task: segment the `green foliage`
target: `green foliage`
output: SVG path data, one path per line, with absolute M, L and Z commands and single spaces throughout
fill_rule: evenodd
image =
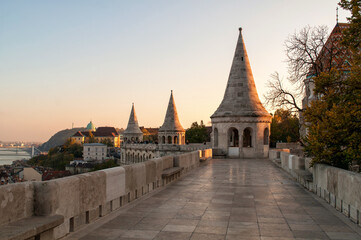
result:
M 116 162 L 115 160 L 108 160 L 106 161 L 96 165 L 93 170 L 96 171 L 98 170 L 110 168 L 119 166 Z
M 187 144 L 188 143 L 203 143 L 209 141 L 210 141 L 207 131 L 207 129 L 203 123 L 203 121 L 202 120 L 198 126 L 198 123 L 196 122 L 192 123 L 191 127 L 190 128 L 186 130 L 185 136 Z
M 74 143 L 72 140 L 68 139 L 65 144 L 61 147 L 57 147 L 53 148 L 50 149 L 47 155 L 42 155 L 36 156 L 32 158 L 28 161 L 29 164 L 33 166 L 40 166 L 53 168 L 55 170 L 65 170 L 65 166 L 75 159 L 73 158 L 78 158 L 82 157 L 82 155 L 83 147 L 79 144 Z
M 281 109 L 277 109 L 279 110 L 276 110 L 272 119 L 271 125 L 270 146 L 272 147 L 276 147 L 276 143 L 279 142 L 296 142 L 300 140 L 299 129 L 299 120 L 297 116 L 288 110 Z
M 305 111 L 305 120 L 310 123 L 308 135 L 305 140 L 307 144 L 305 149 L 307 154 L 313 157 L 313 163 L 325 163 L 334 166 L 346 169 L 354 162 L 360 164 L 361 162 L 361 68 L 360 45 L 361 22 L 360 11 L 361 1 L 350 0 L 352 1 L 342 0 L 339 5 L 352 12 L 349 29 L 345 31 L 344 44 L 352 52 L 351 61 L 351 68 L 346 71 L 340 71 L 333 69 L 327 73 L 322 73 L 319 77 L 315 78 L 315 92 L 318 97 Z

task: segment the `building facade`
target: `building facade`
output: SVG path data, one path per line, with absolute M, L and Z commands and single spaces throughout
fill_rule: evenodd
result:
M 97 143 L 85 143 L 83 146 L 83 157 L 85 161 L 102 161 L 106 159 L 107 153 L 107 147 L 105 144 Z
M 271 116 L 263 106 L 259 99 L 245 45 L 243 40 L 242 31 L 240 27 L 239 35 L 228 81 L 223 99 L 219 107 L 211 117 L 212 127 L 212 141 L 213 155 L 232 158 L 259 158 L 268 157 Z
M 315 85 L 314 78 L 318 76 L 322 72 L 327 72 L 334 68 L 338 70 L 344 71 L 348 71 L 351 67 L 349 62 L 351 54 L 347 48 L 342 45 L 343 36 L 343 31 L 349 27 L 349 24 L 345 23 L 336 23 L 336 24 L 327 40 L 325 44 L 318 55 L 314 65 L 310 70 L 306 77 L 304 81 L 305 94 L 302 100 L 302 109 L 306 109 L 318 96 L 314 92 Z M 305 122 L 304 117 L 302 112 L 299 112 L 300 120 L 300 135 L 302 139 L 307 136 L 308 129 L 307 127 L 308 123 Z
M 80 132 L 80 131 L 76 132 L 71 138 L 75 143 L 82 144 L 88 142 L 89 142 L 89 140 L 93 138 L 95 142 L 104 143 L 108 142 L 113 147 L 119 148 L 120 147 L 121 141 L 120 135 L 114 127 L 99 127 L 94 131 L 84 131 Z

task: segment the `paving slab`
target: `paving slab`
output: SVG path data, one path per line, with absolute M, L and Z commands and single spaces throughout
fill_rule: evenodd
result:
M 107 240 L 120 239 L 152 239 L 157 240 L 166 239 L 178 240 L 189 239 L 245 239 L 254 240 L 325 239 L 361 239 L 360 228 L 321 200 L 315 195 L 310 193 L 297 183 L 285 172 L 267 159 L 211 159 L 179 180 L 120 209 L 84 227 L 80 230 L 67 236 L 65 239 L 103 239 Z

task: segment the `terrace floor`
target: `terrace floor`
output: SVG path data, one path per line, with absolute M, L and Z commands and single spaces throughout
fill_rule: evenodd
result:
M 202 165 L 177 181 L 163 188 L 137 200 L 69 235 L 65 239 L 71 240 L 78 239 L 90 240 L 107 239 L 161 239 L 170 240 L 193 239 L 205 239 L 209 240 L 218 239 L 278 240 L 299 239 L 361 239 L 361 228 L 313 194 L 308 192 L 268 159 L 213 159 Z

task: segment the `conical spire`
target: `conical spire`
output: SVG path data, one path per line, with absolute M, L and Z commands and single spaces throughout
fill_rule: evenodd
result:
M 256 88 L 250 64 L 245 46 L 242 35 L 242 28 L 238 28 L 240 32 L 231 69 L 224 97 L 220 105 L 216 111 L 210 118 L 219 117 L 243 116 L 245 117 L 249 116 L 253 117 L 262 116 L 270 116 L 266 109 L 263 106 L 259 99 Z
M 142 132 L 139 127 L 137 118 L 134 107 L 134 103 L 133 102 L 128 124 L 128 125 L 125 131 L 123 132 L 126 134 L 142 134 Z
M 175 104 L 175 102 L 173 96 L 173 91 L 171 91 L 171 94 L 167 110 L 164 122 L 159 131 L 185 131 L 181 124 L 180 124 L 177 111 Z

